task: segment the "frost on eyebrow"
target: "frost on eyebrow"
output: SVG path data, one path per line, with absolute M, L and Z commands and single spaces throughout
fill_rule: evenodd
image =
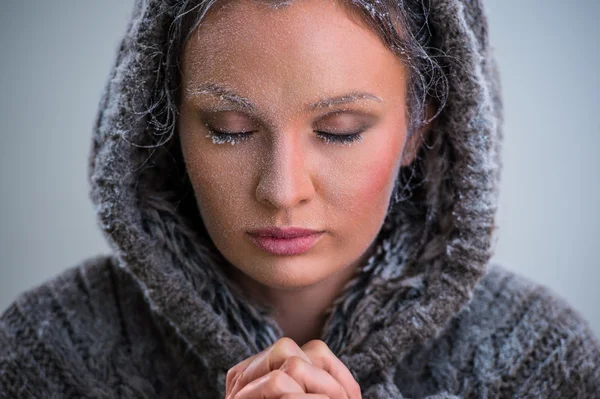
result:
M 241 108 L 253 111 L 258 110 L 255 104 L 249 99 L 239 95 L 232 90 L 218 84 L 210 83 L 205 83 L 200 85 L 188 88 L 185 91 L 188 96 L 193 96 L 205 94 L 216 96 L 222 101 L 233 103 Z M 361 100 L 365 100 L 383 102 L 381 98 L 373 94 L 365 92 L 351 92 L 342 95 L 321 99 L 308 105 L 306 109 L 310 111 L 318 109 L 331 107 L 337 105 L 346 104 Z
M 347 94 L 330 98 L 323 99 L 309 105 L 309 109 L 313 110 L 314 109 L 325 108 L 337 105 L 350 103 L 359 100 L 373 100 L 379 102 L 384 101 L 379 97 L 370 93 L 358 92 L 353 92 L 348 94 Z
M 256 110 L 255 105 L 249 99 L 239 95 L 233 91 L 220 85 L 212 83 L 202 83 L 204 84 L 186 88 L 185 93 L 189 96 L 194 96 L 206 94 L 216 96 L 222 101 L 230 102 L 246 109 L 252 110 Z
M 268 6 L 268 7 L 273 9 L 277 9 L 289 6 L 296 0 L 252 0 L 254 1 L 254 3 Z

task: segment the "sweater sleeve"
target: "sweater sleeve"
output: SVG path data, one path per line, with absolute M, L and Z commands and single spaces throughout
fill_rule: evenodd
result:
M 374 385 L 370 387 L 364 392 L 362 394 L 362 399 L 413 399 L 403 396 L 396 385 L 391 381 L 386 381 L 386 382 Z M 453 395 L 446 392 L 442 392 L 437 394 L 426 397 L 422 399 L 463 399 L 459 396 Z

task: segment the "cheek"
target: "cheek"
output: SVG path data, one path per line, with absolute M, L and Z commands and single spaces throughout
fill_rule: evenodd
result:
M 403 137 L 399 135 L 394 137 L 390 134 L 380 136 L 370 142 L 359 143 L 353 151 L 355 152 L 348 162 L 338 164 L 342 171 L 337 173 L 338 177 L 344 176 L 336 183 L 332 183 L 336 188 L 340 202 L 339 206 L 348 214 L 354 215 L 353 219 L 360 216 L 373 221 L 372 223 L 378 222 L 385 214 L 399 167 L 400 154 L 402 149 Z
M 358 192 L 361 202 L 369 204 L 374 204 L 386 202 L 389 197 L 395 178 L 398 160 L 398 155 L 394 152 L 389 151 L 385 153 L 378 152 L 379 156 L 372 158 L 365 169 L 363 178 L 364 184 L 361 185 Z
M 201 215 L 209 233 L 217 231 L 222 235 L 226 236 L 236 231 L 239 219 L 234 216 L 247 211 L 244 207 L 249 203 L 242 196 L 245 190 L 249 177 L 245 175 L 248 168 L 239 167 L 240 157 L 228 157 L 219 156 L 208 148 L 205 143 L 200 144 L 195 139 L 181 142 L 187 169 Z

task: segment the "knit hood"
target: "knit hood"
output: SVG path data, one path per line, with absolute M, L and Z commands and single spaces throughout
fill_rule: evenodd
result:
M 432 128 L 427 145 L 422 146 L 414 164 L 401 169 L 398 179 L 413 185 L 412 193 L 391 206 L 377 240 L 376 250 L 330 307 L 322 338 L 351 371 L 361 385 L 385 375 L 411 348 L 439 335 L 450 320 L 470 301 L 475 285 L 483 277 L 493 250 L 500 164 L 501 110 L 498 82 L 487 35 L 487 27 L 480 0 L 437 0 L 430 2 L 429 26 L 433 34 L 433 45 L 445 53 L 449 92 L 447 102 Z M 224 260 L 203 228 L 175 133 L 169 140 L 156 134 L 157 128 L 173 124 L 172 115 L 151 113 L 158 85 L 163 84 L 156 71 L 165 60 L 161 49 L 165 48 L 169 30 L 180 0 L 139 0 L 136 4 L 101 101 L 94 134 L 89 167 L 92 199 L 103 231 L 120 264 L 139 284 L 154 315 L 188 346 L 187 350 L 215 371 L 215 382 L 223 391 L 227 369 L 272 344 L 284 334 L 264 310 L 245 300 L 221 270 Z

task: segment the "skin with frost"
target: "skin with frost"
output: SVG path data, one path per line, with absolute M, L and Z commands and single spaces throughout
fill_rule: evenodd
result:
M 184 156 L 202 218 L 215 245 L 233 266 L 228 272 L 249 296 L 272 306 L 277 310 L 275 317 L 285 334 L 301 344 L 320 336 L 324 312 L 354 272 L 367 258 L 383 222 L 400 165 L 410 163 L 415 152 L 402 150 L 415 147 L 416 134 L 407 140 L 406 105 L 407 69 L 381 42 L 374 32 L 349 15 L 350 11 L 334 1 L 307 0 L 276 9 L 257 2 L 231 2 L 210 12 L 185 45 L 182 56 L 182 85 L 178 126 Z M 258 248 L 248 237 L 248 230 L 274 226 L 307 228 L 325 232 L 311 250 L 298 255 L 274 255 Z

